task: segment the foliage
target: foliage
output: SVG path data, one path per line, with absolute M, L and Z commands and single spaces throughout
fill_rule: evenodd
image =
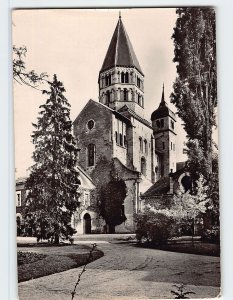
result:
M 190 298 L 186 296 L 188 295 L 195 294 L 195 292 L 187 291 L 185 291 L 185 288 L 183 284 L 179 285 L 172 285 L 178 290 L 174 291 L 172 289 L 171 293 L 176 296 L 175 299 L 188 299 Z
M 202 233 L 202 240 L 206 242 L 217 243 L 221 242 L 220 241 L 220 227 L 218 226 L 214 226 L 210 229 L 204 229 L 204 231 Z
M 174 220 L 174 225 L 176 225 L 179 229 L 180 234 L 183 226 L 193 228 L 193 223 L 195 219 L 202 216 L 206 212 L 209 201 L 208 194 L 208 187 L 206 186 L 206 182 L 202 174 L 196 182 L 196 193 L 194 194 L 190 193 L 190 191 L 185 192 L 182 186 L 177 190 L 176 194 L 174 194 L 170 208 L 156 208 L 152 206 L 148 207 L 150 211 L 163 215 Z M 175 232 L 178 234 L 178 231 Z
M 124 212 L 124 200 L 127 194 L 127 189 L 124 180 L 120 179 L 114 179 L 110 181 L 106 184 L 106 185 L 102 187 L 100 194 L 99 209 L 101 217 L 102 216 L 106 223 L 109 228 L 110 233 L 114 233 L 115 229 L 115 226 L 122 224 L 126 219 Z
M 48 96 L 46 103 L 40 106 L 40 111 L 37 124 L 33 124 L 35 129 L 32 135 L 32 140 L 35 147 L 33 158 L 35 163 L 31 168 L 31 173 L 26 183 L 26 187 L 29 191 L 26 201 L 25 211 L 26 219 L 33 220 L 36 228 L 36 234 L 37 238 L 50 239 L 55 242 L 59 242 L 59 237 L 67 239 L 76 231 L 70 226 L 71 217 L 73 213 L 79 205 L 78 199 L 79 195 L 78 189 L 79 185 L 78 172 L 76 169 L 77 155 L 77 149 L 74 138 L 72 134 L 72 123 L 70 119 L 70 106 L 63 94 L 65 91 L 63 84 L 58 80 L 55 74 L 52 82 L 49 82 L 50 87 L 50 91 L 44 91 Z
M 26 56 L 27 50 L 28 49 L 24 46 L 20 47 L 13 46 L 13 79 L 18 82 L 18 83 L 27 85 L 32 87 L 35 88 L 46 79 L 47 75 L 46 73 L 37 74 L 34 70 L 32 70 L 28 71 L 24 60 Z
M 213 150 L 212 139 L 212 129 L 216 124 L 217 90 L 216 59 L 216 43 L 215 20 L 215 12 L 213 8 L 197 8 L 188 7 L 176 9 L 178 17 L 172 38 L 173 38 L 175 48 L 174 53 L 174 60 L 177 64 L 177 77 L 173 87 L 174 91 L 171 96 L 171 100 L 177 107 L 179 117 L 183 120 L 188 139 L 187 148 L 188 146 L 189 167 L 193 178 L 197 179 L 199 174 L 203 174 L 205 179 L 211 180 L 212 168 L 212 154 Z
M 153 244 L 159 244 L 166 243 L 167 239 L 171 237 L 172 237 L 176 229 L 175 230 L 175 225 L 174 220 L 172 217 L 160 212 L 152 211 L 152 210 L 148 208 L 147 207 L 143 213 L 139 213 L 135 216 L 136 232 L 136 237 L 138 241 L 141 241 L 145 239 L 149 242 Z

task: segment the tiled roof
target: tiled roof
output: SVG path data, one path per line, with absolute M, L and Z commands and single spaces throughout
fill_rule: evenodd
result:
M 142 74 L 143 74 L 129 38 L 122 22 L 121 17 L 119 19 L 113 35 L 102 66 L 101 71 L 107 70 L 113 67 L 117 66 L 130 67 L 134 67 Z
M 142 198 L 152 197 L 159 194 L 165 194 L 169 192 L 170 188 L 170 178 L 168 177 L 162 177 L 147 190 L 142 196 Z
M 152 130 L 152 126 L 150 122 L 145 119 L 141 117 L 132 110 L 126 105 L 125 105 L 119 109 L 118 112 L 124 115 L 125 112 L 136 119 L 141 122 L 145 125 L 151 128 Z

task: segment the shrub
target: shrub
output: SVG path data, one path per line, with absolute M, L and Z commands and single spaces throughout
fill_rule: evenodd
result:
M 219 243 L 220 241 L 220 227 L 218 226 L 213 226 L 213 228 L 211 229 L 207 229 L 203 230 L 202 235 L 202 240 L 208 242 L 215 243 Z
M 159 213 L 148 210 L 147 210 L 143 213 L 137 214 L 135 218 L 136 226 L 136 237 L 139 242 L 143 242 L 145 240 L 153 244 L 162 244 L 166 243 L 169 238 L 175 233 L 175 227 L 174 219 L 162 213 Z

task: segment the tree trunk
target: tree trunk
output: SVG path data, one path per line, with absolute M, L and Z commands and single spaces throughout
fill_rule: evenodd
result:
M 59 234 L 56 233 L 55 236 L 54 242 L 55 244 L 59 244 Z

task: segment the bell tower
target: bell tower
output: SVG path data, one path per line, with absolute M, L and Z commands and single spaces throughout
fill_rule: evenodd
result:
M 142 71 L 122 21 L 121 16 L 119 16 L 119 19 L 111 40 L 109 47 L 99 74 L 98 85 L 99 83 L 99 102 L 115 110 L 118 110 L 126 105 L 140 116 L 143 116 L 144 106 L 144 75 Z
M 158 108 L 152 113 L 151 118 L 154 138 L 155 140 L 155 148 L 159 157 L 159 168 L 158 173 L 159 171 L 158 177 L 164 177 L 168 176 L 172 172 L 176 172 L 176 117 L 175 113 L 171 111 L 168 107 L 167 103 L 165 102 L 164 91 L 164 85 L 163 85 L 161 101 Z

